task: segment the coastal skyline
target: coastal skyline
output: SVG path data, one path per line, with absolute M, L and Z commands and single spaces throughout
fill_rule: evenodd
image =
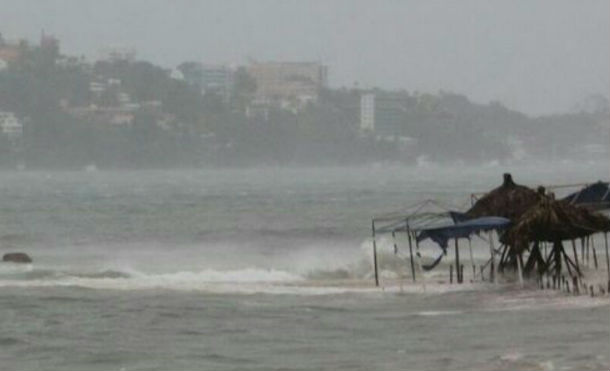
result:
M 329 66 L 329 84 L 334 87 L 376 87 L 426 92 L 451 91 L 467 95 L 477 102 L 500 101 L 509 107 L 533 115 L 570 111 L 591 94 L 609 95 L 610 78 L 607 66 L 610 62 L 609 35 L 610 3 L 602 1 L 579 4 L 567 2 L 510 3 L 462 2 L 458 4 L 434 2 L 384 2 L 373 6 L 365 2 L 254 2 L 136 1 L 122 2 L 118 12 L 117 2 L 69 1 L 24 1 L 0 0 L 2 32 L 6 39 L 21 38 L 36 40 L 42 30 L 60 39 L 63 53 L 83 55 L 93 61 L 101 48 L 111 45 L 130 46 L 137 50 L 138 58 L 174 68 L 183 61 L 192 60 L 219 63 L 245 64 L 249 58 L 260 60 L 317 60 Z

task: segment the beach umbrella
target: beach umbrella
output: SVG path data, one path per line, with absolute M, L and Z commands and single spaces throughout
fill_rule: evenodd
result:
M 476 201 L 472 207 L 464 213 L 453 212 L 451 215 L 455 223 L 457 223 L 467 220 L 485 217 L 501 217 L 510 220 L 511 222 L 516 220 L 531 207 L 536 204 L 543 197 L 543 194 L 525 186 L 517 184 L 513 181 L 511 174 L 505 173 L 503 176 L 503 183 L 498 187 L 490 191 Z M 509 245 L 505 244 L 501 247 L 502 251 L 498 269 L 503 272 L 505 264 L 510 263 L 517 267 L 517 261 L 521 262 L 521 258 Z M 495 251 L 492 245 L 492 237 L 490 233 L 489 237 L 491 257 L 490 271 L 494 271 L 495 267 L 494 257 Z
M 531 207 L 539 202 L 541 196 L 539 193 L 525 186 L 516 184 L 513 180 L 511 174 L 507 173 L 503 175 L 504 179 L 503 184 L 487 193 L 474 204 L 464 215 L 468 218 L 477 218 L 491 216 L 503 217 L 513 221 L 517 219 Z
M 533 241 L 544 241 L 553 243 L 558 241 L 573 240 L 589 236 L 596 233 L 610 231 L 610 219 L 603 215 L 594 211 L 562 201 L 555 200 L 551 197 L 541 197 L 539 202 L 524 213 L 514 223 L 505 236 L 505 241 L 518 247 L 522 247 Z
M 541 274 L 553 267 L 557 276 L 561 275 L 562 262 L 563 258 L 571 276 L 573 267 L 578 275 L 582 275 L 580 269 L 575 244 L 572 243 L 574 256 L 574 260 L 570 259 L 563 248 L 562 241 L 580 239 L 600 232 L 607 233 L 610 229 L 610 219 L 604 215 L 583 207 L 573 205 L 561 200 L 557 201 L 552 197 L 545 196 L 540 198 L 539 202 L 524 213 L 512 225 L 502 238 L 502 242 L 513 247 L 515 254 L 521 254 L 533 241 L 534 245 L 525 269 L 527 273 L 534 265 L 538 265 L 538 273 Z M 546 260 L 542 257 L 538 248 L 539 242 L 552 242 L 552 249 Z

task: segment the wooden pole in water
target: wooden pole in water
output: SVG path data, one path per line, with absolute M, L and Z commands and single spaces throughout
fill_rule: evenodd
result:
M 610 260 L 609 255 L 608 238 L 607 233 L 604 233 L 605 246 L 606 260 L 607 265 L 608 281 L 608 292 L 610 295 Z
M 574 257 L 576 266 L 579 271 L 580 271 L 579 263 L 577 253 L 576 245 L 574 240 L 571 240 L 573 249 Z
M 507 245 L 501 245 L 501 250 L 502 252 L 500 256 L 500 260 L 498 264 L 498 272 L 503 272 L 504 270 L 504 265 L 506 253 L 508 252 L 509 248 L 509 246 Z M 490 235 L 490 244 L 491 242 L 491 233 Z
M 416 252 L 418 267 L 419 269 L 422 274 L 422 282 L 424 293 L 426 289 L 425 281 L 425 277 L 423 277 L 423 268 L 421 262 L 421 255 L 419 251 L 419 243 L 415 235 L 413 236 L 415 239 Z
M 572 284 L 574 292 L 575 295 L 579 295 L 578 277 L 574 277 L 576 276 L 572 277 Z
M 456 238 L 454 239 L 455 243 L 455 267 L 457 283 L 461 283 L 460 267 L 459 252 L 458 238 Z
M 587 238 L 587 243 L 585 249 L 587 256 L 587 267 L 591 265 L 591 259 L 589 259 L 590 255 L 589 256 L 589 251 L 591 247 L 591 240 L 588 235 Z
M 469 236 L 468 241 L 469 251 L 472 268 L 473 274 L 473 280 L 475 279 L 476 275 L 476 268 L 473 257 L 472 246 L 470 237 Z
M 394 260 L 394 269 L 396 269 L 396 273 L 400 284 L 401 293 L 402 291 L 402 280 L 400 272 L 400 264 L 396 264 L 396 260 Z M 392 237 L 393 243 L 394 253 L 395 257 L 398 253 L 398 246 L 397 246 L 395 230 L 392 230 Z
M 494 283 L 496 283 L 495 265 L 495 256 L 493 242 L 493 238 L 492 231 L 490 231 L 488 235 L 489 237 L 489 244 L 491 257 L 490 264 L 490 280 Z
M 453 282 L 453 265 L 450 265 L 449 268 L 449 281 L 451 285 Z
M 523 277 L 523 273 L 522 260 L 520 255 L 518 255 L 516 256 L 517 264 L 518 274 L 520 286 L 522 289 L 524 286 Z
M 373 253 L 374 273 L 375 283 L 376 287 L 379 287 L 378 263 L 377 258 L 377 251 L 376 240 L 375 223 L 373 219 L 372 224 L 372 228 L 373 248 Z
M 562 271 L 562 263 L 561 265 L 562 253 L 563 246 L 561 242 L 562 241 L 556 241 L 554 244 L 554 249 L 556 250 L 555 261 L 555 274 L 558 278 Z
M 412 276 L 413 282 L 416 282 L 415 270 L 413 254 L 412 247 L 412 241 L 411 232 L 409 226 L 408 221 L 406 221 L 406 227 L 408 238 L 409 249 L 410 263 Z

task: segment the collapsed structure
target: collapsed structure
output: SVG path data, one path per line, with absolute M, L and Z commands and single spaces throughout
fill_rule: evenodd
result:
M 480 278 L 485 279 L 485 271 L 490 281 L 495 281 L 498 273 L 503 273 L 508 267 L 516 272 L 523 286 L 523 277 L 536 277 L 543 286 L 543 277 L 547 277 L 547 286 L 552 279 L 553 286 L 569 288 L 570 282 L 576 291 L 583 274 L 576 245 L 577 240 L 581 241 L 580 260 L 589 260 L 591 250 L 597 270 L 598 261 L 592 235 L 604 234 L 606 265 L 608 272 L 608 291 L 610 291 L 610 264 L 607 235 L 610 230 L 610 219 L 598 211 L 610 209 L 608 182 L 579 185 L 581 189 L 559 200 L 546 189 L 555 190 L 566 186 L 539 187 L 537 191 L 515 183 L 510 174 L 504 174 L 503 184 L 481 196 L 471 194 L 472 206 L 464 212 L 454 210 L 434 201 L 426 201 L 418 204 L 401 213 L 393 213 L 374 217 L 372 221 L 373 249 L 373 260 L 376 285 L 379 285 L 379 270 L 376 236 L 383 234 L 392 234 L 395 252 L 398 251 L 395 235 L 406 232 L 409 249 L 409 256 L 412 279 L 416 280 L 415 258 L 420 271 L 430 270 L 437 266 L 449 248 L 449 241 L 454 239 L 455 265 L 450 265 L 450 283 L 455 269 L 458 284 L 464 281 L 463 266 L 460 262 L 459 239 L 468 239 L 474 279 L 477 275 L 472 252 L 471 235 L 481 236 L 486 233 L 489 246 L 489 258 L 480 268 Z M 427 239 L 434 241 L 443 250 L 432 264 L 425 265 L 420 262 L 419 243 Z M 563 244 L 566 240 L 572 243 L 572 257 L 565 251 Z M 497 233 L 498 249 L 494 245 L 493 232 Z M 496 267 L 496 258 L 500 259 Z M 565 277 L 566 269 L 569 277 Z

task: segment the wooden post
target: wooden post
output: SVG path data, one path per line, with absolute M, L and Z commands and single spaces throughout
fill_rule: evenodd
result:
M 554 244 L 553 248 L 555 251 L 555 274 L 557 277 L 561 274 L 562 270 L 562 265 L 561 263 L 563 246 L 561 242 L 562 241 L 556 241 Z
M 408 223 L 408 221 L 406 221 L 406 229 L 408 237 L 409 251 L 410 263 L 412 276 L 413 282 L 416 282 L 416 280 L 414 262 L 412 247 L 412 241 L 411 232 Z
M 450 284 L 454 283 L 453 282 L 453 265 L 450 265 L 449 268 L 450 268 L 449 270 L 450 272 L 449 271 Z
M 473 280 L 475 279 L 476 275 L 476 268 L 473 257 L 472 246 L 470 237 L 469 236 L 468 241 L 469 251 L 472 268 L 473 274 Z
M 573 251 L 574 255 L 575 263 L 579 271 L 580 271 L 579 263 L 577 253 L 576 245 L 574 240 L 570 241 L 572 242 Z
M 608 256 L 608 233 L 604 233 L 604 244 L 606 248 L 606 269 L 608 272 L 608 292 L 610 295 L 610 259 Z
M 501 246 L 501 250 L 502 252 L 500 256 L 500 260 L 498 264 L 498 272 L 504 273 L 505 259 L 505 257 L 508 251 L 509 251 L 509 247 L 508 245 L 504 245 L 503 249 Z M 490 244 L 491 242 L 491 231 L 490 233 Z
M 521 289 L 522 288 L 524 287 L 523 277 L 523 273 L 522 260 L 520 256 L 516 256 L 519 281 Z
M 455 243 L 455 263 L 456 279 L 457 283 L 461 283 L 460 270 L 459 250 L 458 239 L 456 238 L 454 239 Z
M 490 267 L 490 281 L 496 283 L 495 264 L 495 256 L 493 242 L 493 238 L 492 231 L 490 231 L 488 235 L 489 236 L 490 252 L 491 256 Z
M 422 274 L 423 280 L 422 278 L 422 282 L 424 293 L 426 289 L 425 281 L 425 277 L 423 277 L 423 269 L 421 262 L 421 256 L 419 250 L 419 243 L 416 237 L 415 239 L 416 253 L 417 257 L 418 267 L 420 271 Z
M 377 251 L 376 240 L 375 223 L 373 219 L 372 224 L 372 228 L 373 248 L 373 253 L 374 273 L 375 283 L 376 287 L 379 287 L 378 263 L 377 258 Z
M 595 236 L 593 235 L 591 235 L 591 253 L 593 256 L 593 264 L 595 267 L 596 270 L 597 268 L 597 262 L 596 264 L 597 257 L 594 255 L 598 255 L 595 252 Z
M 587 267 L 591 266 L 590 265 L 590 240 L 591 242 L 590 236 L 587 236 L 586 239 L 586 263 Z

